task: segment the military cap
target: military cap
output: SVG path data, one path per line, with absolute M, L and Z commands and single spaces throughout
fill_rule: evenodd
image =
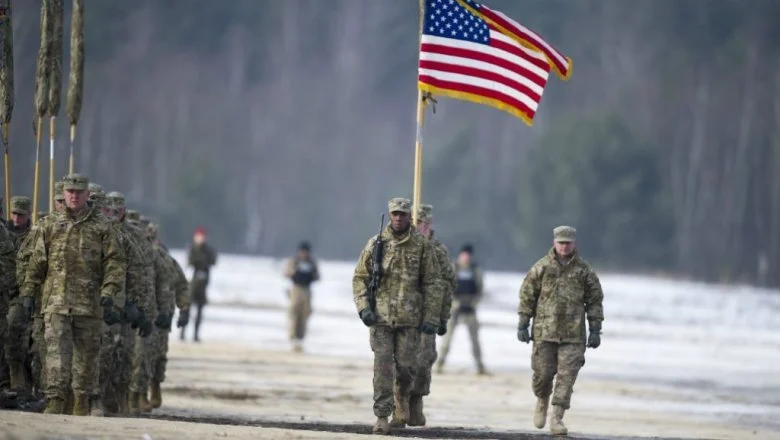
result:
M 54 197 L 53 197 L 55 201 L 64 201 L 64 182 L 61 180 L 55 183 L 54 192 Z
M 433 206 L 429 204 L 422 204 L 418 207 L 417 214 L 417 222 L 428 222 L 432 221 L 433 217 Z
M 143 215 L 140 215 L 139 218 L 139 223 L 145 227 L 147 227 L 150 223 L 151 225 L 151 220 L 147 217 Z
M 102 186 L 96 183 L 92 182 L 91 181 L 88 185 L 88 189 L 91 193 L 96 192 L 100 192 L 105 193 L 105 192 Z
M 553 231 L 554 241 L 557 242 L 571 242 L 576 241 L 576 229 L 570 226 L 564 226 L 555 227 Z
M 89 189 L 89 184 L 90 182 L 88 177 L 84 175 L 75 173 L 67 175 L 63 179 L 63 190 L 78 190 L 85 191 Z
M 96 206 L 100 208 L 106 206 L 106 197 L 104 192 L 97 192 L 93 193 L 90 193 L 89 200 Z
M 28 215 L 31 213 L 31 208 L 32 202 L 30 198 L 25 196 L 15 196 L 11 198 L 11 213 L 15 213 L 19 214 Z
M 117 191 L 113 191 L 106 194 L 106 201 L 107 205 L 113 208 L 124 208 L 126 204 L 125 196 L 121 193 Z
M 149 237 L 153 239 L 156 239 L 158 232 L 158 227 L 159 226 L 154 223 L 149 223 L 146 227 L 146 231 Z
M 400 212 L 411 213 L 411 203 L 409 199 L 403 198 L 391 198 L 388 203 L 388 212 Z
M 137 222 L 140 221 L 140 214 L 137 210 L 129 209 L 127 210 L 126 211 L 125 216 L 128 220 Z

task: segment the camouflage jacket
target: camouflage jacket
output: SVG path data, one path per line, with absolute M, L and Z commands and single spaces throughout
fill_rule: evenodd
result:
M 196 271 L 200 271 L 208 273 L 211 267 L 216 264 L 217 258 L 217 254 L 213 247 L 206 243 L 200 245 L 193 244 L 188 251 L 188 265 L 193 267 Z
M 293 283 L 292 289 L 304 293 L 309 293 L 310 289 L 310 284 L 320 279 L 318 265 L 314 259 L 310 259 L 307 261 L 300 260 L 296 258 L 289 258 L 285 267 L 284 276 L 292 281 Z
M 13 222 L 8 222 L 7 227 L 12 236 L 14 243 L 16 249 L 19 250 L 22 243 L 29 234 L 29 233 L 33 225 L 29 224 L 24 226 L 18 227 L 13 224 Z
M 435 238 L 431 238 L 431 242 L 440 272 L 440 276 L 439 280 L 440 286 L 440 291 L 442 295 L 442 305 L 440 319 L 441 323 L 446 323 L 450 319 L 453 295 L 456 285 L 456 280 L 453 268 L 450 264 L 450 256 L 448 250 L 445 245 Z
M 125 273 L 127 268 L 126 257 L 119 243 L 117 230 L 111 221 L 94 208 L 87 208 L 76 214 L 69 210 L 49 215 L 45 221 L 39 224 L 40 228 L 34 236 L 33 247 L 21 291 L 21 295 L 42 298 L 42 312 L 102 318 L 101 296 L 111 298 L 118 309 L 124 306 Z
M 16 281 L 19 286 L 23 285 L 26 274 L 27 264 L 32 253 L 33 245 L 37 232 L 40 228 L 40 223 L 45 220 L 40 220 L 38 225 L 35 225 L 29 228 L 19 235 L 16 247 Z
M 430 241 L 412 229 L 400 237 L 394 235 L 389 225 L 381 234 L 384 245 L 382 264 L 382 277 L 376 299 L 376 314 L 379 325 L 387 325 L 395 327 L 420 326 L 423 322 L 439 326 L 442 302 L 439 280 L 439 267 Z M 367 292 L 372 266 L 372 253 L 376 240 L 376 236 L 370 239 L 361 253 L 353 275 L 352 285 L 354 301 L 359 312 L 370 306 Z
M 162 254 L 169 265 L 170 273 L 170 285 L 174 295 L 176 307 L 180 310 L 187 310 L 190 306 L 189 285 L 186 276 L 178 262 L 169 254 L 164 246 L 157 244 L 155 246 L 162 251 Z
M 126 298 L 146 313 L 150 306 L 153 289 L 153 266 L 151 253 L 143 241 L 145 237 L 141 236 L 141 232 L 125 221 L 117 221 L 116 226 L 119 233 L 119 241 L 126 255 L 127 260 L 126 283 Z
M 175 294 L 174 290 L 175 276 L 173 269 L 169 264 L 166 258 L 167 252 L 160 247 L 152 244 L 152 248 L 154 255 L 154 268 L 155 276 L 154 287 L 156 306 L 156 315 L 163 314 L 170 316 L 173 314 L 175 305 Z
M 13 234 L 8 230 L 4 223 L 0 225 L 0 301 L 7 301 L 10 295 L 16 296 L 16 292 L 18 287 L 16 273 L 16 251 Z
M 534 317 L 533 332 L 535 341 L 549 341 L 563 343 L 586 343 L 586 314 L 588 320 L 603 321 L 603 294 L 599 279 L 588 263 L 579 257 L 576 251 L 572 258 L 561 264 L 552 248 L 546 256 L 537 261 L 528 272 L 520 290 L 519 314 Z

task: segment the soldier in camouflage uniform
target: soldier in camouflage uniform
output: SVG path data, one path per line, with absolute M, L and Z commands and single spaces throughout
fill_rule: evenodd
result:
M 401 403 L 404 407 L 400 412 L 400 421 L 406 423 L 409 412 L 408 403 L 417 367 L 417 359 L 421 333 L 432 335 L 436 333 L 440 324 L 442 301 L 439 285 L 439 271 L 434 250 L 430 242 L 411 227 L 411 203 L 408 199 L 394 198 L 389 201 L 390 224 L 380 233 L 384 248 L 381 266 L 382 278 L 376 294 L 376 308 L 372 310 L 368 293 L 368 287 L 373 267 L 372 255 L 378 236 L 372 237 L 361 253 L 354 271 L 352 284 L 354 300 L 360 318 L 366 326 L 370 327 L 370 343 L 374 356 L 374 402 L 373 409 L 377 419 L 373 429 L 374 434 L 388 434 L 389 427 L 388 417 L 393 413 L 394 401 L 394 380 L 397 375 Z
M 416 230 L 422 235 L 430 240 L 440 272 L 439 277 L 439 288 L 442 295 L 442 304 L 439 323 L 438 334 L 442 335 L 446 334 L 452 300 L 452 293 L 455 288 L 455 276 L 450 261 L 449 253 L 445 245 L 435 238 L 432 227 L 433 217 L 433 206 L 428 204 L 421 204 L 418 210 Z M 423 396 L 430 394 L 431 374 L 432 367 L 437 357 L 435 335 L 422 333 L 418 357 L 418 365 L 408 403 L 409 413 L 405 422 L 410 426 L 423 426 L 427 423 L 423 411 Z M 396 377 L 395 396 L 395 407 L 390 427 L 404 427 L 403 415 L 399 412 L 405 405 L 400 401 L 401 397 L 398 381 Z
M 168 264 L 169 270 L 168 276 L 169 286 L 176 297 L 170 299 L 175 300 L 175 305 L 179 310 L 179 316 L 176 326 L 180 328 L 186 325 L 189 319 L 189 308 L 190 304 L 189 285 L 185 275 L 180 265 L 169 253 L 158 237 L 158 226 L 151 223 L 147 227 L 147 232 L 157 251 L 161 254 Z M 173 316 L 172 312 L 167 318 L 163 328 L 154 332 L 153 339 L 154 351 L 151 358 L 150 402 L 153 408 L 158 408 L 162 405 L 161 384 L 165 379 L 165 374 L 167 363 L 167 356 L 169 337 Z M 174 309 L 174 304 L 169 304 L 170 310 Z
M 562 421 L 565 410 L 569 409 L 573 387 L 579 371 L 584 364 L 586 347 L 597 348 L 600 344 L 601 325 L 603 320 L 603 293 L 598 276 L 587 262 L 580 258 L 575 246 L 576 230 L 568 226 L 558 226 L 553 231 L 554 241 L 553 246 L 545 256 L 536 262 L 528 272 L 520 290 L 518 340 L 527 343 L 533 340 L 532 367 L 533 372 L 532 385 L 537 401 L 534 417 L 535 427 L 544 428 L 550 395 L 552 394 L 553 413 L 550 418 L 550 430 L 553 435 L 566 435 L 567 430 Z M 590 333 L 586 340 L 585 322 L 587 317 Z M 533 329 L 529 332 L 530 318 L 534 318 Z
M 476 364 L 478 375 L 487 374 L 483 363 L 479 338 L 479 324 L 476 313 L 476 308 L 483 295 L 483 278 L 482 271 L 473 260 L 473 247 L 468 244 L 463 246 L 455 263 L 454 271 L 456 276 L 456 286 L 454 294 L 453 315 L 449 322 L 448 331 L 442 342 L 441 351 L 437 367 L 437 372 L 441 373 L 448 355 L 455 329 L 461 320 L 465 323 L 471 340 L 472 354 Z
M 146 346 L 154 330 L 152 325 L 157 313 L 156 291 L 157 283 L 157 260 L 151 245 L 145 234 L 137 225 L 138 212 L 126 209 L 126 200 L 122 193 L 114 191 L 106 195 L 107 211 L 118 224 L 124 238 L 124 246 L 135 249 L 136 255 L 141 259 L 138 271 L 128 275 L 131 287 L 128 291 L 128 298 L 131 305 L 123 310 L 122 346 L 118 352 L 118 367 L 113 376 L 119 406 L 118 411 L 123 414 L 130 412 L 137 415 L 142 409 L 147 412 L 152 410 L 146 399 L 145 386 L 149 372 L 149 366 Z
M 32 389 L 33 384 L 30 346 L 31 328 L 31 323 L 25 315 L 21 297 L 20 297 L 17 290 L 12 292 L 7 317 L 6 361 L 9 369 L 11 388 L 29 393 Z M 7 224 L 14 240 L 14 245 L 18 256 L 22 243 L 26 239 L 31 228 L 30 218 L 32 202 L 30 198 L 23 196 L 16 196 L 11 198 L 11 217 Z M 19 284 L 18 273 L 26 266 L 17 260 L 17 282 Z
M 199 332 L 202 320 L 202 313 L 203 309 L 207 303 L 207 289 L 210 279 L 210 273 L 211 267 L 215 265 L 217 260 L 217 252 L 207 241 L 207 236 L 204 228 L 198 227 L 194 233 L 192 243 L 188 251 L 188 267 L 193 267 L 193 274 L 190 283 L 190 290 L 191 302 L 196 305 L 196 313 L 194 325 L 194 341 L 199 342 Z M 181 328 L 180 340 L 185 340 L 186 330 L 186 326 Z
M 289 328 L 289 337 L 294 351 L 298 352 L 302 351 L 302 343 L 305 336 L 308 320 L 312 312 L 311 303 L 311 284 L 319 280 L 319 274 L 318 265 L 311 255 L 311 248 L 309 242 L 301 242 L 295 257 L 288 260 L 285 269 L 284 276 L 292 281 L 292 286 L 288 292 L 290 302 L 288 310 Z
M 0 392 L 8 390 L 10 386 L 9 372 L 5 358 L 5 350 L 7 327 L 7 320 L 9 298 L 17 296 L 18 286 L 16 278 L 16 251 L 12 234 L 8 230 L 4 222 L 0 222 Z M 0 198 L 0 205 L 2 205 L 2 198 Z
M 29 317 L 33 314 L 33 302 L 41 301 L 45 321 L 47 406 L 45 413 L 59 414 L 63 412 L 69 384 L 75 396 L 73 415 L 88 415 L 98 382 L 98 365 L 102 324 L 101 319 L 108 324 L 118 322 L 124 301 L 125 256 L 118 242 L 116 230 L 102 213 L 87 205 L 89 179 L 84 175 L 72 174 L 63 179 L 66 207 L 64 211 L 50 215 L 36 234 L 22 290 L 23 304 Z

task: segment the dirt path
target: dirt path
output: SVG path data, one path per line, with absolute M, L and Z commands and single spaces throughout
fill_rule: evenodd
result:
M 346 439 L 365 438 L 374 419 L 371 410 L 371 369 L 368 361 L 254 349 L 217 343 L 181 344 L 173 342 L 171 348 L 167 380 L 164 384 L 163 407 L 142 418 L 98 418 L 44 415 L 6 411 L 0 412 L 0 439 L 213 439 Z M 577 383 L 572 408 L 564 417 L 572 438 L 628 438 L 645 437 L 736 439 L 763 439 L 780 438 L 780 422 L 750 423 L 712 413 L 692 414 L 679 409 L 697 406 L 697 394 L 688 390 L 651 388 L 629 383 L 588 379 Z M 434 376 L 432 395 L 425 400 L 429 427 L 393 432 L 399 437 L 432 439 L 542 439 L 548 431 L 534 429 L 531 418 L 534 402 L 527 374 L 477 376 L 468 371 L 456 371 Z

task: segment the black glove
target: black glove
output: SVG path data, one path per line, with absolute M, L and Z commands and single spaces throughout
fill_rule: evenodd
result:
M 427 323 L 428 322 L 424 323 L 420 326 L 420 331 L 425 334 L 432 335 L 436 334 L 437 332 L 437 327 L 435 324 Z
M 166 324 L 168 321 L 168 316 L 167 314 L 159 313 L 154 322 L 155 327 L 162 329 L 165 329 Z
M 530 317 L 521 314 L 519 323 L 518 327 L 517 338 L 521 342 L 529 343 L 531 341 L 530 332 L 529 334 Z
M 113 302 L 112 298 L 108 297 L 102 297 L 100 302 L 103 308 L 103 318 L 104 322 L 108 325 L 113 325 L 118 323 L 121 321 L 121 317 L 120 313 L 116 312 L 113 307 Z
M 131 323 L 131 325 L 138 320 L 140 312 L 135 303 L 131 301 L 125 303 L 122 314 L 122 321 L 126 323 Z
M 589 330 L 590 332 L 587 343 L 587 347 L 597 349 L 600 345 L 601 321 L 589 321 Z
M 189 321 L 189 310 L 188 308 L 186 309 L 180 310 L 179 315 L 177 322 L 177 327 L 179 328 L 187 326 Z
M 445 321 L 441 321 L 439 326 L 438 329 L 437 334 L 440 336 L 444 336 L 447 332 L 447 322 Z
M 359 314 L 360 318 L 367 327 L 371 327 L 377 323 L 377 318 L 373 311 L 369 308 L 364 308 L 366 309 L 361 310 Z
M 33 297 L 29 296 L 25 296 L 23 299 L 23 303 L 24 315 L 25 319 L 29 322 L 33 319 L 35 301 Z
M 132 329 L 136 329 L 143 326 L 147 321 L 146 315 L 143 309 L 138 309 L 138 315 L 136 320 L 131 323 L 131 327 Z
M 147 320 L 143 320 L 145 321 L 141 324 L 139 324 L 139 335 L 143 338 L 145 338 L 152 334 L 153 329 L 153 326 L 151 322 Z

